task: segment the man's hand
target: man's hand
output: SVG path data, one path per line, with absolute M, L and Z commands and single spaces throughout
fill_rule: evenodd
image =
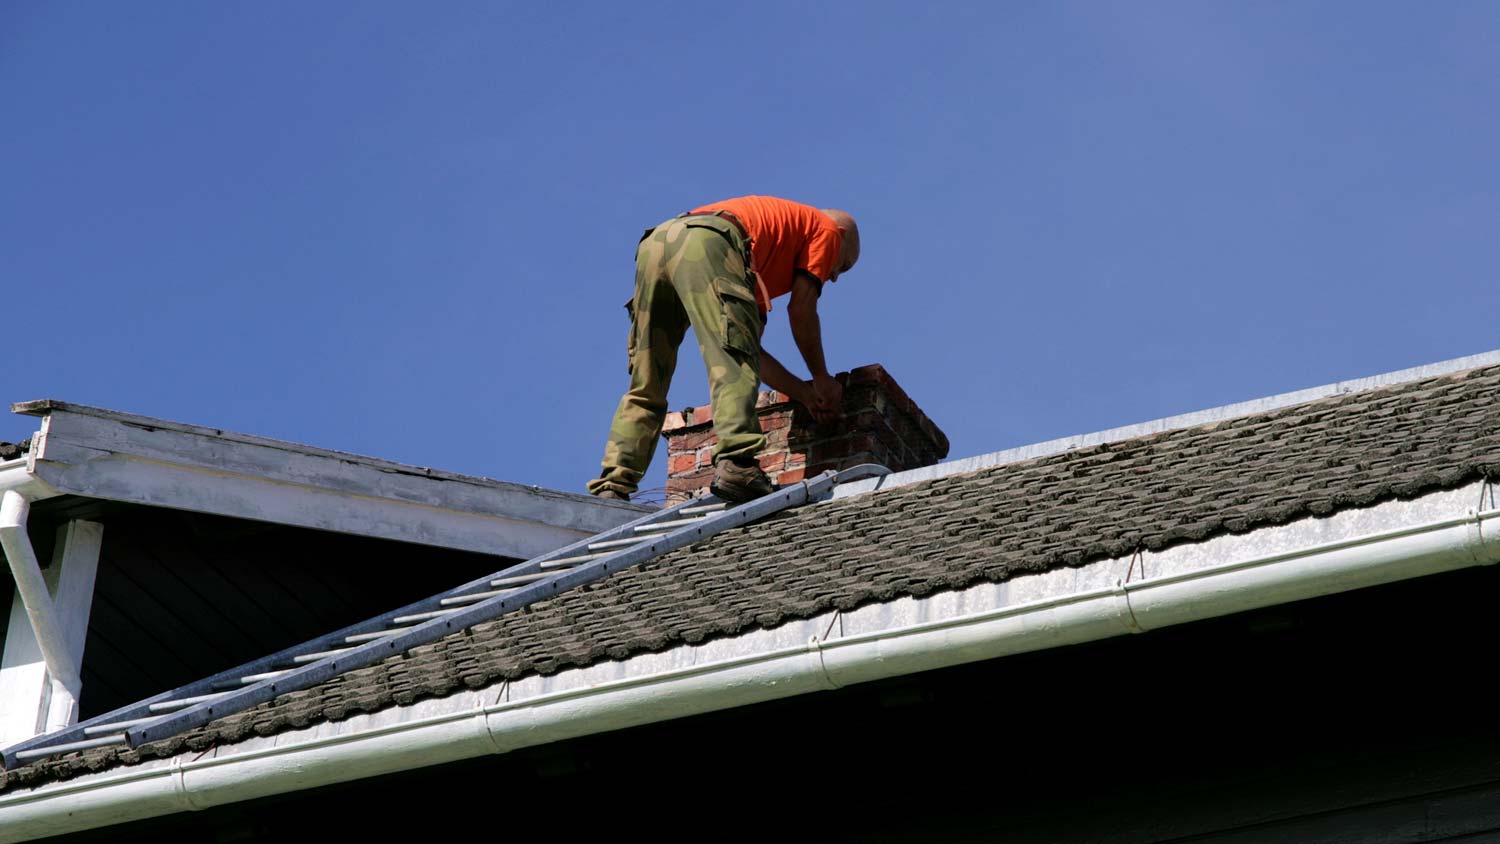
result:
M 824 397 L 830 394 L 826 385 L 820 395 L 817 379 L 806 381 L 802 380 L 791 373 L 769 352 L 763 349 L 760 356 L 760 374 L 763 381 L 774 389 L 803 405 L 810 411 L 819 424 L 831 424 L 841 417 L 841 399 L 842 387 L 837 381 L 825 375 L 824 377 L 836 392 L 832 394 L 835 399 L 830 405 Z
M 841 398 L 829 401 L 826 393 L 820 393 L 816 380 L 800 382 L 800 395 L 788 393 L 788 395 L 803 404 L 809 411 L 819 425 L 831 425 L 837 423 L 841 416 Z M 832 380 L 833 387 L 841 392 L 841 385 Z
M 825 373 L 814 377 L 810 383 L 815 403 L 810 406 L 819 422 L 825 424 L 836 422 L 842 415 L 842 403 L 843 387 L 836 379 Z

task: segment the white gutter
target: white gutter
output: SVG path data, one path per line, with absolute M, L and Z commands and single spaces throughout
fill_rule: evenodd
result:
M 60 494 L 33 474 L 29 455 L 6 461 L 0 461 L 0 491 L 16 491 L 32 502 L 56 496 Z
M 1482 527 L 1500 517 L 1500 509 L 1464 516 L 1220 566 L 1017 605 L 960 618 L 835 639 L 812 639 L 807 645 L 510 702 L 485 703 L 471 710 L 217 758 L 178 757 L 167 766 L 46 785 L 34 791 L 0 796 L 0 844 L 219 805 L 458 760 L 953 665 L 1096 640 L 1500 561 L 1500 536 L 1485 536 Z

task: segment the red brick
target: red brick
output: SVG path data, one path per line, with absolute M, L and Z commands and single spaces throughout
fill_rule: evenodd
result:
M 946 437 L 921 411 L 884 368 L 877 364 L 858 368 L 835 376 L 845 387 L 843 415 L 835 425 L 819 426 L 806 408 L 775 391 L 761 391 L 756 401 L 759 428 L 766 434 L 767 446 L 758 457 L 763 468 L 783 484 L 815 475 L 827 468 L 843 468 L 863 462 L 879 462 L 896 469 L 930 465 L 946 456 L 949 446 Z M 711 453 L 716 441 L 711 426 L 711 408 L 705 405 L 674 413 L 663 437 L 668 441 L 670 493 L 680 496 L 705 489 L 712 477 Z
M 760 391 L 757 397 L 756 407 L 760 408 L 778 405 L 785 404 L 791 401 L 789 397 L 782 393 L 775 391 Z
M 881 391 L 891 405 L 904 412 L 920 412 L 914 403 L 900 386 L 893 379 L 886 377 L 880 384 Z
M 703 429 L 675 435 L 668 437 L 669 448 L 675 451 L 680 450 L 693 450 L 716 443 L 716 438 L 712 429 L 707 427 Z
M 886 372 L 880 364 L 872 364 L 853 369 L 846 373 L 841 373 L 848 384 L 870 384 L 879 383 L 886 379 Z
M 918 423 L 923 432 L 932 444 L 932 454 L 935 462 L 947 456 L 950 444 L 946 435 L 924 415 L 919 418 Z
M 712 423 L 713 418 L 712 405 L 704 405 L 695 407 L 691 409 L 691 417 L 694 424 Z
M 703 469 L 699 468 L 687 473 L 670 476 L 669 480 L 688 482 L 698 482 L 705 486 L 712 477 L 713 473 L 712 469 Z
M 925 437 L 918 425 L 915 418 L 907 414 L 903 414 L 893 421 L 892 427 L 896 434 L 906 441 L 917 441 Z
M 805 479 L 805 470 L 801 469 L 795 469 L 782 472 L 776 476 L 776 484 L 781 485 L 800 482 Z
M 878 392 L 872 387 L 864 386 L 847 389 L 844 394 L 843 409 L 845 414 L 852 414 L 864 409 L 874 407 L 878 399 Z
M 789 447 L 794 450 L 805 448 L 810 443 L 825 437 L 819 428 L 811 426 L 796 425 L 788 431 L 788 439 Z
M 832 439 L 817 443 L 810 448 L 807 453 L 809 463 L 837 461 L 846 456 L 850 450 L 848 439 Z
M 759 422 L 763 432 L 775 429 L 791 427 L 793 412 L 789 409 L 763 413 L 759 416 Z
M 669 494 L 677 492 L 685 492 L 694 493 L 698 490 L 707 488 L 712 479 L 713 472 L 696 472 L 689 475 L 667 479 L 667 490 Z
M 757 458 L 761 469 L 769 474 L 773 474 L 782 470 L 786 466 L 788 454 L 784 451 L 776 451 L 778 452 L 763 453 Z

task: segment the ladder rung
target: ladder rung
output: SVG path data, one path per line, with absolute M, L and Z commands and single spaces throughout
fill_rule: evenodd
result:
M 500 589 L 457 596 L 442 599 L 440 603 L 445 606 L 461 605 L 479 602 L 486 599 L 516 591 L 513 587 L 512 589 Z
M 721 511 L 727 508 L 727 503 L 715 503 L 717 504 L 702 505 L 684 508 L 678 511 L 678 515 L 690 515 Z
M 544 569 L 566 568 L 575 566 L 579 564 L 609 556 L 611 552 L 594 553 L 545 561 L 539 565 Z
M 341 648 L 325 651 L 297 656 L 293 658 L 293 662 L 298 664 L 321 661 L 324 658 L 353 650 L 355 649 L 351 647 L 349 648 Z
M 414 628 L 408 627 L 401 628 L 393 628 L 382 631 L 369 632 L 360 634 L 355 634 L 345 637 L 344 641 L 351 644 L 368 642 L 393 636 L 405 631 Z
M 198 703 L 212 700 L 226 696 L 232 692 L 219 692 L 215 693 L 150 704 L 149 708 L 150 712 L 166 712 L 189 707 Z
M 700 523 L 709 518 L 708 516 L 699 516 L 699 517 L 663 522 L 647 525 L 638 526 L 633 529 L 639 533 L 662 531 L 668 529 L 674 529 Z
M 459 608 L 449 608 L 397 617 L 393 619 L 390 623 L 400 625 L 425 621 L 451 614 L 459 611 Z
M 488 618 L 495 615 L 483 601 L 512 594 L 516 605 L 527 603 L 521 596 L 539 599 L 556 592 L 557 588 L 541 589 L 543 585 L 585 580 L 672 544 L 679 544 L 737 523 L 764 516 L 801 501 L 787 488 L 760 503 L 743 507 L 709 497 L 699 503 L 643 518 L 626 529 L 612 529 L 575 544 L 566 552 L 555 551 L 510 569 L 513 573 L 491 578 L 488 589 L 475 584 L 460 589 L 476 590 L 423 603 L 433 609 L 396 617 L 382 616 L 362 625 L 368 631 L 341 637 L 346 647 L 323 638 L 302 647 L 324 649 L 280 658 L 283 669 L 250 674 L 213 685 L 214 692 L 148 703 L 145 715 L 68 731 L 71 736 L 83 735 L 85 740 L 19 751 L 12 757 L 25 761 L 99 747 L 128 745 L 132 734 L 153 742 L 230 713 L 243 711 L 264 695 L 257 695 L 253 685 L 286 676 L 275 688 L 285 692 L 317 682 L 318 672 L 304 669 L 325 660 L 346 668 L 362 661 L 335 659 L 339 654 L 387 650 L 401 640 L 413 645 L 432 641 L 453 626 L 421 623 L 454 615 Z M 495 602 L 497 613 L 512 608 L 509 600 Z M 590 572 L 581 566 L 594 561 L 603 561 Z M 369 628 L 382 623 L 391 625 L 381 630 Z M 819 475 L 837 482 L 837 474 Z
M 270 679 L 290 673 L 296 669 L 291 668 L 243 676 L 237 680 L 222 681 L 214 686 L 219 689 L 232 689 L 247 685 L 251 685 L 266 679 Z
M 124 734 L 46 747 L 30 750 L 20 751 L 15 754 L 17 759 L 22 761 L 63 754 L 69 752 L 125 743 L 126 739 Z
M 590 551 L 624 547 L 637 544 L 650 538 L 649 536 L 634 536 L 626 538 L 602 541 L 594 543 L 590 543 L 588 547 Z
M 497 587 L 521 585 L 533 582 L 553 576 L 553 572 L 537 572 L 533 573 L 525 574 L 491 580 L 489 585 L 493 587 Z
M 319 663 L 346 668 L 364 663 L 356 658 L 341 659 L 337 656 L 351 651 L 377 657 L 401 641 L 409 645 L 431 642 L 446 633 L 461 617 L 487 618 L 557 592 L 560 584 L 585 581 L 674 544 L 678 545 L 799 503 L 813 493 L 810 486 L 800 498 L 794 494 L 802 485 L 793 485 L 756 504 L 743 506 L 708 497 L 695 503 L 637 519 L 628 529 L 614 528 L 571 545 L 568 551 L 552 551 L 489 580 L 489 589 L 474 583 L 423 603 L 431 609 L 397 617 L 382 616 L 360 625 L 368 631 L 342 637 L 348 648 L 327 639 L 314 640 L 289 656 L 279 657 L 281 669 L 249 674 L 232 681 L 217 682 L 212 693 L 148 703 L 142 716 L 70 730 L 65 735 L 87 739 L 16 752 L 12 759 L 31 760 L 97 747 L 129 745 L 131 736 L 154 742 L 219 717 L 244 710 L 265 696 L 256 694 L 258 684 L 275 682 L 275 689 L 286 692 L 318 682 L 319 672 L 306 669 Z M 838 482 L 840 475 L 831 472 L 818 476 L 822 485 Z M 257 671 L 267 663 L 259 661 L 240 670 Z M 448 617 L 446 625 L 420 623 Z M 506 601 L 493 601 L 494 613 L 489 598 L 508 597 Z M 854 471 L 868 473 L 872 467 L 857 467 Z M 370 629 L 379 624 L 391 625 L 384 630 Z M 226 671 L 218 677 L 234 677 Z
M 151 716 L 116 722 L 85 728 L 84 735 L 91 736 L 123 732 L 135 726 L 157 720 L 159 715 Z

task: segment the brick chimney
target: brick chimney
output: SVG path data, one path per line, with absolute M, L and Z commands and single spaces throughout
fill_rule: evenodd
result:
M 794 483 L 829 469 L 840 469 L 864 463 L 880 463 L 896 472 L 935 464 L 948 454 L 948 439 L 879 364 L 873 364 L 834 376 L 844 385 L 843 418 L 836 424 L 819 427 L 805 408 L 777 391 L 761 391 L 756 410 L 768 443 L 759 456 L 760 465 L 776 484 Z M 667 505 L 705 493 L 713 477 L 712 452 L 716 444 L 710 406 L 701 406 L 667 414 L 662 433 L 668 445 Z

